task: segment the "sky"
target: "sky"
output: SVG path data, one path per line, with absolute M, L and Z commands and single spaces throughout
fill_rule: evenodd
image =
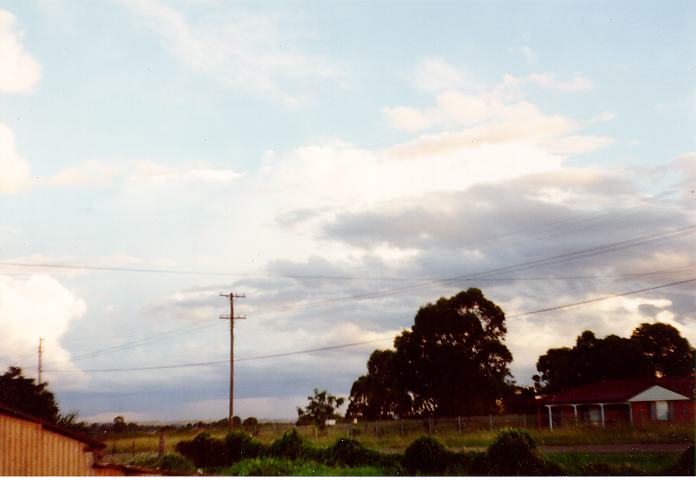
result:
M 345 397 L 375 348 L 391 348 L 395 336 L 412 325 L 418 307 L 475 286 L 508 314 L 506 344 L 515 358 L 510 366 L 516 384 L 531 385 L 538 357 L 550 348 L 572 345 L 582 330 L 627 336 L 642 322 L 666 322 L 696 345 L 696 229 L 696 6 L 691 2 L 510 1 L 242 2 L 207 0 L 0 1 L 0 370 L 16 364 L 35 377 L 39 337 L 44 338 L 43 377 L 64 411 L 77 410 L 85 420 L 108 421 L 121 414 L 129 421 L 220 419 L 227 415 L 229 364 L 228 302 L 220 293 L 246 294 L 236 304 L 235 349 L 235 411 L 242 417 L 292 419 L 315 387 Z M 606 297 L 613 297 L 566 308 L 552 308 Z

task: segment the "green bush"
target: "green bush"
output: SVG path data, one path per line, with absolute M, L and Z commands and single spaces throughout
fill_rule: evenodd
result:
M 156 464 L 156 467 L 166 472 L 175 473 L 185 473 L 194 471 L 197 469 L 190 460 L 178 454 L 166 454 L 159 458 Z
M 159 458 L 158 454 L 154 453 L 139 453 L 132 458 L 129 462 L 132 465 L 152 468 L 156 467 L 158 462 Z
M 192 461 L 196 467 L 201 468 L 218 467 L 227 466 L 227 461 L 225 454 L 225 449 L 221 440 L 211 437 L 207 432 L 203 432 L 190 441 L 180 441 L 175 448 L 176 451 Z
M 274 457 L 286 458 L 294 460 L 298 458 L 307 459 L 317 459 L 321 457 L 321 451 L 315 447 L 305 439 L 294 429 L 285 433 L 271 444 L 267 449 L 267 455 Z
M 245 460 L 235 464 L 221 473 L 227 476 L 290 476 L 296 468 L 292 461 L 285 459 L 271 458 L 265 457 Z
M 192 461 L 197 468 L 225 467 L 246 458 L 255 458 L 263 453 L 264 446 L 250 435 L 242 432 L 230 432 L 222 439 L 213 438 L 206 432 L 197 435 L 192 441 L 182 441 L 177 444 L 176 451 Z
M 696 475 L 696 454 L 694 445 L 691 445 L 687 450 L 680 455 L 675 464 L 664 472 L 665 475 L 682 476 L 692 476 Z
M 345 438 L 339 438 L 335 443 L 324 452 L 324 457 L 326 462 L 332 465 L 348 466 L 352 467 L 355 466 L 372 465 L 380 463 L 380 455 L 378 452 L 368 449 L 358 442 L 354 440 Z
M 448 469 L 451 459 L 450 454 L 442 443 L 432 437 L 422 436 L 417 439 L 408 446 L 404 453 L 403 464 L 409 474 L 444 474 Z
M 226 465 L 230 465 L 243 459 L 248 459 L 255 458 L 262 454 L 265 446 L 260 442 L 254 439 L 250 434 L 242 432 L 229 432 L 224 438 L 222 442 L 224 448 Z
M 498 435 L 495 440 L 488 448 L 484 462 L 477 465 L 478 468 L 484 467 L 484 471 L 471 473 L 478 474 L 503 476 L 510 475 L 559 475 L 563 473 L 560 467 L 549 461 L 542 455 L 532 437 L 525 431 L 512 428 L 504 428 Z
M 637 476 L 643 473 L 626 462 L 622 465 L 613 465 L 599 462 L 601 463 L 590 463 L 580 468 L 579 474 L 583 476 L 618 476 L 622 475 L 633 476 Z
M 255 435 L 256 434 L 257 434 L 259 430 L 258 425 L 258 420 L 254 417 L 248 417 L 242 422 L 242 426 L 244 430 Z

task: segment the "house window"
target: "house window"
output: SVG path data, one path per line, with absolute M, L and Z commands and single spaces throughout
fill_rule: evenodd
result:
M 655 401 L 655 420 L 669 420 L 669 406 L 667 401 Z

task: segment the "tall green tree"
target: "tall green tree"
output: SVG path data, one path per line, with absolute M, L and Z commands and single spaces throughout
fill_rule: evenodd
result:
M 47 420 L 54 421 L 58 420 L 59 409 L 54 396 L 46 387 L 46 383 L 37 384 L 33 378 L 27 378 L 23 376 L 22 371 L 19 367 L 12 366 L 8 368 L 7 372 L 0 376 L 0 403 L 4 404 L 15 409 Z
M 320 391 L 315 388 L 313 394 L 307 397 L 309 403 L 304 409 L 299 407 L 297 409 L 299 419 L 298 422 L 304 417 L 310 419 L 317 427 L 320 431 L 324 431 L 326 427 L 326 420 L 335 418 L 337 415 L 337 410 L 344 404 L 344 398 L 335 396 L 330 394 L 326 391 Z
M 422 306 L 416 315 L 413 328 L 404 331 L 395 340 L 397 368 L 403 376 L 403 381 L 413 398 L 414 413 L 418 415 L 452 416 L 487 413 L 495 410 L 495 400 L 501 397 L 509 387 L 510 374 L 508 366 L 513 356 L 504 344 L 506 331 L 504 311 L 485 297 L 479 289 L 471 288 L 450 298 L 441 298 L 435 303 Z
M 368 374 L 361 376 L 353 383 L 349 398 L 349 404 L 346 416 L 352 418 L 362 418 L 368 420 L 375 420 L 406 416 L 411 412 L 411 398 L 402 384 L 395 363 L 395 352 L 391 350 L 375 350 L 371 355 L 367 364 Z
M 550 349 L 539 358 L 536 366 L 539 374 L 533 377 L 538 390 L 547 393 L 553 393 L 582 385 L 610 379 L 687 375 L 694 372 L 694 359 L 692 346 L 673 327 L 660 323 L 649 324 L 645 322 L 635 329 L 630 339 L 611 334 L 604 338 L 597 338 L 592 331 L 584 331 L 576 340 L 575 346 Z
M 667 377 L 694 374 L 694 350 L 686 338 L 682 337 L 677 329 L 668 324 L 657 322 L 652 324 L 642 323 L 632 332 L 631 339 L 637 342 L 646 356 L 650 359 L 658 375 Z
M 387 365 L 384 369 L 371 370 L 368 361 L 368 374 L 356 380 L 351 391 L 350 413 L 362 411 L 374 416 L 386 415 L 419 416 L 427 415 L 450 416 L 486 413 L 497 410 L 496 400 L 500 400 L 511 387 L 508 365 L 512 360 L 512 355 L 503 342 L 506 334 L 505 315 L 499 307 L 485 297 L 479 289 L 471 288 L 450 298 L 441 298 L 420 308 L 415 317 L 413 326 L 395 338 L 393 354 L 373 353 L 372 366 Z M 380 384 L 387 387 L 387 392 L 379 392 Z

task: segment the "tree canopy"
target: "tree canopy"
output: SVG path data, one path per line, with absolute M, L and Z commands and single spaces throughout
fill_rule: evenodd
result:
M 411 398 L 400 380 L 402 376 L 396 375 L 395 354 L 394 350 L 375 350 L 371 355 L 367 364 L 368 374 L 361 376 L 353 383 L 350 393 L 350 403 L 345 416 L 353 418 L 361 417 L 370 420 L 407 416 L 411 410 Z
M 485 297 L 479 289 L 471 288 L 450 298 L 441 298 L 420 308 L 411 329 L 403 331 L 394 341 L 395 351 L 375 351 L 368 362 L 368 374 L 356 380 L 351 391 L 349 411 L 352 415 L 361 414 L 366 417 L 415 416 L 429 415 L 450 416 L 486 413 L 496 409 L 496 403 L 510 388 L 510 375 L 508 366 L 512 359 L 511 353 L 503 343 L 506 331 L 504 313 L 499 307 Z
M 551 348 L 539 358 L 536 366 L 539 374 L 534 376 L 537 389 L 546 393 L 553 393 L 582 385 L 610 379 L 684 375 L 693 373 L 693 351 L 687 340 L 672 326 L 660 322 L 652 324 L 644 323 L 637 327 L 629 339 L 613 335 L 598 339 L 592 331 L 585 331 L 577 338 L 575 347 Z
M 694 351 L 686 338 L 682 337 L 678 330 L 670 325 L 658 322 L 653 324 L 645 323 L 640 324 L 633 332 L 631 338 L 637 342 L 646 356 L 650 359 L 655 369 L 656 374 L 660 376 L 678 376 L 694 374 Z
M 8 368 L 7 372 L 0 376 L 0 403 L 4 404 L 15 409 L 47 420 L 54 421 L 58 420 L 59 409 L 54 396 L 51 392 L 46 389 L 46 383 L 36 384 L 34 379 L 24 377 L 20 368 L 12 366 Z
M 336 417 L 336 411 L 344 402 L 344 398 L 335 396 L 330 394 L 326 391 L 320 391 L 315 388 L 313 395 L 307 397 L 309 403 L 304 409 L 297 407 L 298 417 L 298 424 L 305 418 L 312 421 L 322 432 L 326 427 L 326 420 L 331 419 Z

